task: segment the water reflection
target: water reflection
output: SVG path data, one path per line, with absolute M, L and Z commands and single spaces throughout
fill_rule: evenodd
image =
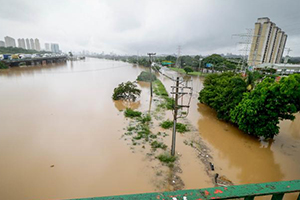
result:
M 115 107 L 120 111 L 122 111 L 126 109 L 127 108 L 135 109 L 139 108 L 141 104 L 140 101 L 134 102 L 130 101 L 116 100 L 114 102 Z

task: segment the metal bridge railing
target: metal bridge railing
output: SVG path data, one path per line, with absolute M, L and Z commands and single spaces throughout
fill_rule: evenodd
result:
M 133 194 L 129 195 L 111 196 L 104 197 L 84 198 L 77 200 L 153 200 L 197 200 L 230 199 L 243 198 L 246 200 L 253 200 L 257 196 L 272 195 L 272 200 L 281 200 L 285 193 L 300 193 L 300 180 L 294 180 L 292 181 L 271 182 L 267 183 L 253 184 L 240 185 L 224 187 L 217 187 L 201 189 L 187 190 L 181 190 L 169 192 L 155 193 Z M 300 194 L 298 194 L 297 200 L 300 200 Z

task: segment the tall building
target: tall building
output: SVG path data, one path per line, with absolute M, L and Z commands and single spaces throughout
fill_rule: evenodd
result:
M 41 49 L 39 39 L 36 38 L 35 41 L 35 50 L 40 51 Z
M 25 48 L 29 50 L 32 49 L 30 45 L 30 42 L 28 38 L 26 40 L 26 47 L 28 48 Z
M 25 41 L 22 37 L 22 39 L 18 39 L 18 47 L 21 48 L 26 49 Z
M 45 51 L 51 51 L 50 44 L 49 43 L 45 43 Z
M 51 44 L 51 51 L 55 53 L 60 53 L 59 46 L 58 44 Z
M 0 47 L 5 47 L 5 42 L 4 41 L 0 41 Z
M 277 27 L 275 23 L 271 22 L 269 18 L 264 17 L 262 18 L 258 18 L 258 20 L 255 24 L 254 36 L 253 37 L 249 56 L 248 63 L 249 66 L 255 66 L 259 64 L 266 63 L 280 63 L 282 58 L 287 38 L 287 34 L 278 27 Z
M 35 50 L 35 44 L 33 39 L 31 37 L 30 42 L 30 46 L 32 50 Z
M 6 47 L 16 47 L 16 43 L 14 38 L 7 36 L 4 38 L 5 40 Z

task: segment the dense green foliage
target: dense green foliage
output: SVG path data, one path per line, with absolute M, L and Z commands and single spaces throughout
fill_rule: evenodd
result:
M 127 58 L 126 62 L 127 60 L 127 62 L 136 64 L 141 65 L 147 67 L 151 66 L 150 65 L 149 58 L 147 57 L 139 57 L 133 56 L 128 58 Z
M 268 77 L 256 85 L 254 83 L 259 76 L 255 73 L 248 73 L 248 77 L 244 80 L 239 76 L 232 73 L 224 73 L 219 75 L 215 74 L 209 75 L 204 82 L 204 89 L 200 92 L 199 101 L 204 103 L 215 109 L 219 118 L 228 121 L 232 122 L 245 132 L 257 136 L 262 136 L 266 138 L 271 138 L 279 132 L 279 120 L 287 119 L 294 120 L 294 114 L 300 110 L 300 75 L 291 75 L 288 77 L 283 78 L 278 82 L 272 77 Z M 250 85 L 255 87 L 253 88 L 248 93 L 246 87 Z
M 191 67 L 188 66 L 184 68 L 185 73 L 187 74 L 194 71 L 193 70 Z
M 7 69 L 8 67 L 6 64 L 0 61 L 0 69 Z
M 230 61 L 220 55 L 217 54 L 213 54 L 209 56 L 204 58 L 201 63 L 203 69 L 204 68 L 205 68 L 208 63 L 212 64 L 213 65 L 213 69 L 217 71 L 222 71 L 233 70 L 237 68 L 237 64 Z
M 201 103 L 204 103 L 213 108 L 217 111 L 218 118 L 225 120 L 230 120 L 230 112 L 242 99 L 247 86 L 245 82 L 240 76 L 233 73 L 224 73 L 220 74 L 212 74 L 207 77 L 204 82 L 204 89 L 200 91 L 199 99 Z
M 138 81 L 150 82 L 151 80 L 154 81 L 156 80 L 156 78 L 155 74 L 151 73 L 150 75 L 150 72 L 142 71 L 138 77 L 137 78 Z
M 112 95 L 113 100 L 122 100 L 120 99 L 126 100 L 130 100 L 135 101 L 138 96 L 140 96 L 141 90 L 137 88 L 137 85 L 132 82 L 128 81 L 129 82 L 119 84 L 117 88 L 114 89 L 113 97 Z
M 256 86 L 256 88 L 249 93 L 246 93 L 242 101 L 238 105 L 231 113 L 231 118 L 232 122 L 236 123 L 240 129 L 247 133 L 252 134 L 258 136 L 263 136 L 267 138 L 271 138 L 279 132 L 279 120 L 289 119 L 292 120 L 296 117 L 292 115 L 300 110 L 300 75 L 290 75 L 289 77 L 283 78 L 278 82 L 274 81 L 273 79 L 269 78 L 264 79 L 261 83 Z

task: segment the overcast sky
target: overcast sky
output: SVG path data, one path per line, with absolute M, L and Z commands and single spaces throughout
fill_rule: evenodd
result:
M 237 44 L 242 38 L 232 37 L 232 34 L 245 33 L 247 28 L 254 28 L 254 24 L 259 17 L 268 17 L 288 34 L 287 47 L 292 49 L 290 56 L 300 56 L 300 0 L 38 0 L 0 0 L 0 41 L 7 35 L 16 39 L 21 38 L 39 38 L 43 49 L 45 42 L 58 43 L 62 51 L 79 51 L 86 50 L 105 53 L 114 52 L 120 54 L 144 54 L 150 51 L 168 54 L 177 52 L 177 46 L 181 44 L 182 54 L 198 54 L 205 55 L 213 53 L 228 53 L 243 54 Z

